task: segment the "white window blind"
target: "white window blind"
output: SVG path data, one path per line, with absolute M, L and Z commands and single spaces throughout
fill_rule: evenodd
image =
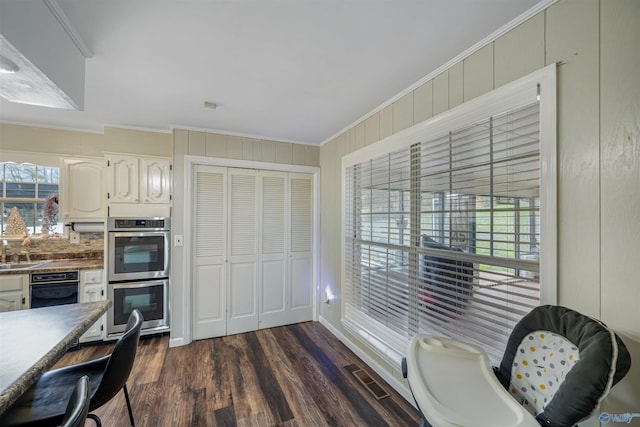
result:
M 539 102 L 534 102 L 468 125 L 452 126 L 451 130 L 393 152 L 347 167 L 345 171 L 345 213 L 344 318 L 362 334 L 370 334 L 369 342 L 382 342 L 381 348 L 403 353 L 407 342 L 415 333 L 430 333 L 458 338 L 481 345 L 495 363 L 500 361 L 509 334 L 517 321 L 532 308 L 540 304 L 539 259 L 541 245 L 541 180 L 540 119 Z

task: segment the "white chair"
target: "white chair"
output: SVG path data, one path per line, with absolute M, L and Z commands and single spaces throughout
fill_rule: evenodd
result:
M 518 323 L 511 334 L 500 367 L 493 369 L 485 353 L 480 347 L 447 338 L 428 335 L 417 335 L 412 339 L 406 359 L 405 373 L 417 404 L 425 420 L 424 424 L 436 427 L 470 426 L 483 427 L 525 427 L 542 425 L 549 427 L 571 427 L 597 413 L 600 403 L 614 385 L 624 377 L 630 368 L 631 360 L 628 351 L 618 336 L 601 322 L 564 307 L 547 305 L 535 308 Z

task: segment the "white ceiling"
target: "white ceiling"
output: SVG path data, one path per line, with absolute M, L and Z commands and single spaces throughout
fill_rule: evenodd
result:
M 539 0 L 145 0 L 57 0 L 60 6 L 93 54 L 86 62 L 84 111 L 69 111 L 11 103 L 1 99 L 0 121 L 94 131 L 101 131 L 105 125 L 141 128 L 168 132 L 175 127 L 206 130 L 283 141 L 320 144 L 414 84 L 544 2 Z M 214 102 L 219 106 L 214 110 L 203 108 L 204 101 Z

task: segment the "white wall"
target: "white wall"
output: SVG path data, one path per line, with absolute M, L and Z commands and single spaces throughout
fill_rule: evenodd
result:
M 640 92 L 640 0 L 561 0 L 424 84 L 322 146 L 320 151 L 321 177 L 321 286 L 331 286 L 339 299 L 341 294 L 340 267 L 341 199 L 340 167 L 342 156 L 424 120 L 554 62 L 558 63 L 558 237 L 559 245 L 558 274 L 559 303 L 602 320 L 621 334 L 632 354 L 634 365 L 625 379 L 614 388 L 602 409 L 611 413 L 640 412 L 640 285 L 636 276 L 640 239 Z M 399 368 L 389 366 L 345 331 L 340 324 L 340 300 L 328 305 L 322 304 L 321 315 L 325 321 L 389 374 L 402 383 Z M 640 417 L 633 422 L 640 425 Z

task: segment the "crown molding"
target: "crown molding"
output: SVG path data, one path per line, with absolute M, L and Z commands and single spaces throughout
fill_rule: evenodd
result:
M 56 0 L 43 0 L 73 42 L 81 53 L 86 58 L 92 58 L 93 53 L 72 24 Z

